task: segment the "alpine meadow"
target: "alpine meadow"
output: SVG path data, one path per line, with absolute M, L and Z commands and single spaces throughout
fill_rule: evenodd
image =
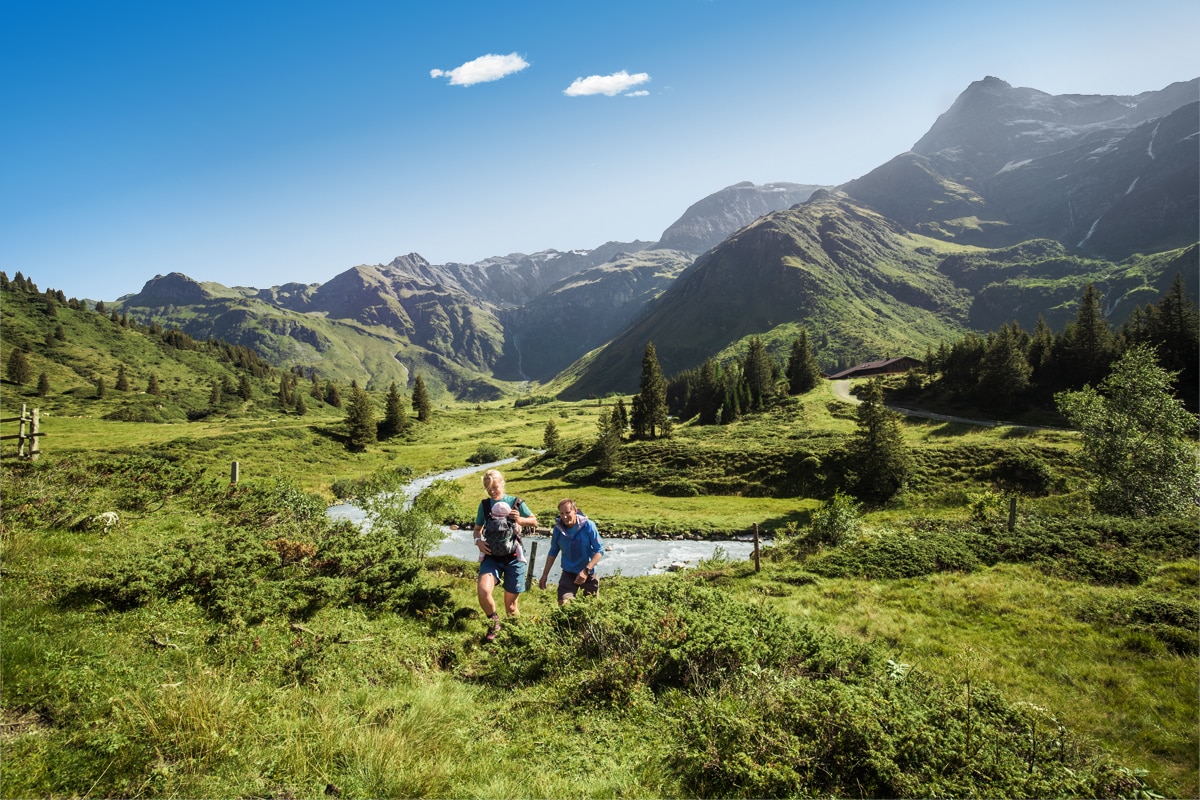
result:
M 167 268 L 131 295 L 93 300 L 7 264 L 0 274 L 0 479 L 0 797 L 623 797 L 870 797 L 1139 798 L 1200 796 L 1200 492 L 1197 467 L 1200 348 L 1200 78 L 1133 95 L 1054 95 L 987 77 L 971 83 L 910 150 L 843 185 L 738 182 L 693 203 L 658 239 L 435 265 L 417 253 L 346 269 L 324 282 L 230 287 Z M 548 536 L 561 499 L 572 498 L 604 537 L 599 593 L 565 603 L 536 585 L 547 552 L 527 547 L 533 584 L 489 642 L 469 533 L 480 503 L 482 469 L 495 464 L 539 520 L 529 538 Z M 660 548 L 652 566 L 627 575 L 609 564 L 632 545 Z M 366 514 L 363 525 L 330 512 L 346 502 Z M 684 543 L 705 553 L 688 561 L 669 554 Z

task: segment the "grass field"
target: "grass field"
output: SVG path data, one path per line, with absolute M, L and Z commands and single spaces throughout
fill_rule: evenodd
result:
M 328 541 L 297 488 L 331 502 L 333 483 L 403 466 L 420 475 L 465 465 L 484 444 L 523 454 L 540 448 L 547 421 L 553 419 L 572 458 L 524 457 L 505 469 L 509 485 L 547 522 L 559 497 L 573 495 L 605 529 L 730 532 L 758 524 L 772 531 L 803 532 L 822 497 L 780 493 L 800 455 L 816 453 L 824 463 L 856 428 L 852 412 L 823 387 L 774 411 L 719 428 L 678 427 L 669 444 L 626 444 L 617 476 L 598 481 L 583 454 L 596 434 L 597 402 L 441 407 L 409 437 L 348 453 L 338 410 L 318 407 L 304 417 L 246 407 L 237 415 L 168 425 L 106 421 L 64 401 L 43 420 L 44 457 L 36 470 L 13 463 L 6 440 L 1 547 L 0 796 L 322 797 L 604 797 L 836 795 L 1195 796 L 1199 793 L 1196 610 L 1199 587 L 1193 520 L 1136 527 L 1106 520 L 1076 532 L 1086 508 L 1072 434 L 913 421 L 903 427 L 918 466 L 909 487 L 890 504 L 866 509 L 859 532 L 839 547 L 766 558 L 760 573 L 747 563 L 705 563 L 683 575 L 607 579 L 600 598 L 558 610 L 551 591 L 525 594 L 520 623 L 506 625 L 496 645 L 482 645 L 472 565 L 445 558 L 428 560 L 415 581 L 446 601 L 399 612 L 347 598 L 301 614 L 297 602 L 317 591 L 336 599 L 346 577 L 321 577 L 308 561 L 280 562 L 284 544 Z M 1004 533 L 1002 508 L 973 520 L 993 455 L 1016 446 L 1035 448 L 1053 467 L 1059 484 L 1051 497 L 1023 499 L 1017 533 Z M 112 532 L 73 529 L 69 519 L 117 507 L 122 521 Z M 652 490 L 681 476 L 697 487 L 740 487 L 737 492 L 673 496 Z M 470 513 L 481 494 L 478 475 L 460 480 L 456 513 Z M 872 570 L 876 552 L 915 567 L 903 578 Z M 37 399 L 6 384 L 0 416 Z M 231 461 L 239 462 L 243 485 L 234 493 L 226 487 Z

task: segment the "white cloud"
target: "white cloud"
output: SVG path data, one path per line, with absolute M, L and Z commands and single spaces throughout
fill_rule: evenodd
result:
M 633 92 L 628 93 L 624 96 L 629 97 L 638 97 L 647 96 L 651 93 L 645 90 L 641 90 Z
M 447 76 L 451 85 L 471 86 L 478 83 L 495 81 L 525 69 L 530 64 L 515 52 L 507 55 L 488 54 L 467 62 L 456 68 L 448 71 L 432 69 L 429 76 L 436 78 Z
M 563 93 L 569 96 L 584 96 L 600 94 L 611 96 L 619 94 L 634 86 L 650 81 L 650 76 L 646 73 L 639 73 L 632 75 L 623 70 L 607 76 L 595 75 L 584 78 L 577 78 Z

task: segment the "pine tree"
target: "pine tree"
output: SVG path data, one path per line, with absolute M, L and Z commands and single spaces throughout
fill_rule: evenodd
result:
M 56 340 L 61 342 L 66 340 L 66 336 L 65 331 L 62 325 L 58 324 L 55 328 L 53 336 Z
M 342 402 L 337 385 L 331 380 L 327 382 L 324 394 L 324 402 L 333 407 L 337 408 L 341 408 Z
M 760 337 L 755 336 L 750 339 L 743 369 L 743 375 L 747 385 L 750 408 L 756 411 L 762 411 L 774 393 L 774 368 L 770 357 Z
M 220 381 L 214 380 L 210 391 L 209 402 L 210 407 L 215 407 L 220 405 L 222 398 L 222 387 Z
M 606 408 L 602 408 L 597 421 L 597 428 L 598 432 L 595 450 L 600 471 L 606 475 L 612 475 L 617 469 L 619 465 L 619 451 L 621 440 L 613 425 L 611 412 Z
M 95 385 L 95 395 L 96 399 L 103 399 L 106 395 L 106 386 L 103 377 L 97 377 Z
M 648 342 L 644 352 L 639 390 L 640 405 L 635 398 L 634 413 L 631 420 L 634 428 L 634 435 L 640 438 L 669 438 L 671 431 L 666 401 L 666 382 L 659 364 L 653 342 Z
M 28 360 L 23 350 L 19 348 L 13 348 L 8 359 L 6 367 L 6 376 L 12 382 L 19 385 L 23 385 L 31 379 L 31 368 Z
M 345 419 L 349 437 L 349 446 L 351 450 L 361 451 L 377 441 L 374 411 L 369 397 L 363 389 L 352 383 L 349 402 Z
M 307 413 L 307 406 L 304 399 L 304 395 L 298 392 L 295 396 L 294 410 L 296 414 L 302 416 Z
M 625 430 L 629 427 L 629 416 L 623 398 L 618 398 L 615 405 L 613 425 L 619 430 L 623 438 Z
M 324 395 L 318 379 L 315 373 L 311 376 L 311 384 L 309 392 L 310 397 L 319 401 L 324 401 Z
M 45 372 L 39 373 L 37 388 L 37 393 L 39 397 L 47 397 L 51 390 L 50 384 L 48 376 Z
M 1006 325 L 989 338 L 988 345 L 980 367 L 979 382 L 976 395 L 985 406 L 1002 409 L 1010 409 L 1029 387 L 1032 370 L 1027 355 L 1029 338 L 1014 321 L 1011 327 Z
M 239 376 L 239 380 L 237 389 L 237 393 L 243 401 L 248 401 L 252 399 L 253 395 L 253 390 L 249 379 L 247 375 L 244 373 Z
M 403 399 L 395 383 L 392 381 L 385 399 L 385 410 L 384 417 L 379 426 L 379 438 L 384 439 L 389 438 L 406 431 L 409 424 L 407 416 L 404 411 Z
M 152 373 L 149 378 L 147 385 L 146 392 L 151 395 L 158 397 L 162 397 L 162 392 L 156 375 Z
M 793 342 L 786 370 L 786 376 L 791 396 L 805 393 L 816 387 L 820 381 L 821 370 L 809 344 L 806 328 L 801 328 L 797 339 Z M 927 354 L 927 362 L 932 358 Z
M 895 494 L 903 485 L 911 468 L 911 456 L 904 440 L 898 416 L 884 405 L 881 381 L 877 378 L 870 381 L 857 411 L 858 432 L 851 448 L 851 460 L 857 475 L 857 494 L 864 499 L 885 500 Z
M 715 361 L 710 356 L 700 367 L 696 386 L 694 391 L 699 425 L 713 425 L 718 423 L 724 397 L 720 371 Z
M 277 396 L 281 408 L 286 409 L 294 405 L 291 389 L 291 381 L 289 373 L 285 373 L 281 374 Z
M 561 439 L 555 420 L 549 419 L 545 427 L 543 439 L 543 447 L 547 455 L 554 455 L 559 452 L 561 445 Z
M 1089 283 L 1085 287 L 1080 300 L 1076 316 L 1056 343 L 1055 354 L 1055 373 L 1060 376 L 1059 385 L 1070 386 L 1095 385 L 1107 373 L 1115 354 L 1113 337 L 1104 314 L 1101 295 L 1094 284 Z
M 431 419 L 432 413 L 432 406 L 422 376 L 418 374 L 415 376 L 412 397 L 413 407 L 416 413 L 418 421 L 423 422 L 427 422 Z
M 126 392 L 130 390 L 130 384 L 123 364 L 119 366 L 118 375 L 114 387 L 117 391 Z

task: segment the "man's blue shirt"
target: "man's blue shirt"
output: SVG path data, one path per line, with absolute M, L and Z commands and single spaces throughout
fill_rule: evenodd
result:
M 575 526 L 563 529 L 560 522 L 556 522 L 552 531 L 549 557 L 556 557 L 561 553 L 561 569 L 567 572 L 578 572 L 585 568 L 593 555 L 602 551 L 602 541 L 594 523 L 581 514 L 577 514 L 577 521 Z

